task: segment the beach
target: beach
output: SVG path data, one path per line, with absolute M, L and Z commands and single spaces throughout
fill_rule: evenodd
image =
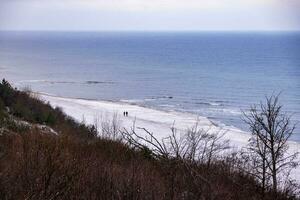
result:
M 232 150 L 238 150 L 244 148 L 247 144 L 251 134 L 231 126 L 227 126 L 217 125 L 205 117 L 189 113 L 170 111 L 168 112 L 126 103 L 122 102 L 106 101 L 70 98 L 66 98 L 42 93 L 38 93 L 39 98 L 48 102 L 54 107 L 59 107 L 68 115 L 80 122 L 93 125 L 97 121 L 109 121 L 116 115 L 121 129 L 130 130 L 133 126 L 137 128 L 145 128 L 157 138 L 162 139 L 171 135 L 171 128 L 175 127 L 178 134 L 186 132 L 186 130 L 193 127 L 197 124 L 198 127 L 211 133 L 216 133 L 221 131 L 226 133 L 223 138 L 225 140 L 229 140 Z M 293 153 L 300 150 L 300 143 L 291 141 L 289 143 L 289 152 Z M 300 168 L 299 166 L 291 172 L 291 177 L 299 182 L 300 182 Z M 146 134 L 143 130 L 138 129 L 134 130 L 140 135 Z M 128 114 L 127 117 L 122 114 L 127 110 Z
M 196 125 L 204 130 L 209 130 L 210 133 L 215 133 L 222 130 L 227 132 L 223 139 L 229 139 L 234 141 L 233 145 L 236 147 L 244 146 L 249 138 L 249 134 L 236 128 L 227 126 L 217 125 L 205 117 L 189 113 L 170 111 L 164 111 L 140 106 L 123 102 L 103 101 L 80 99 L 59 97 L 51 95 L 39 94 L 42 99 L 49 101 L 52 106 L 62 108 L 65 113 L 71 116 L 79 122 L 83 121 L 88 124 L 94 124 L 96 120 L 111 120 L 116 114 L 121 127 L 125 129 L 130 130 L 134 124 L 137 127 L 144 128 L 153 133 L 157 138 L 161 139 L 170 135 L 172 126 L 176 128 L 177 132 L 183 133 L 188 129 L 193 127 Z M 129 112 L 127 117 L 123 115 L 124 110 L 125 111 Z

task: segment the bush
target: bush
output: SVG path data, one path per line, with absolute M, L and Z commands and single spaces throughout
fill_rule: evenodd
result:
M 3 115 L 5 108 L 3 101 L 0 99 L 0 121 L 3 117 Z
M 203 160 L 187 159 L 183 156 L 177 156 L 173 157 L 168 154 L 167 149 L 162 147 L 159 152 L 147 147 L 138 148 L 131 142 L 137 142 L 129 132 L 127 136 L 130 140 L 125 141 L 120 139 L 114 141 L 109 137 L 97 137 L 97 131 L 96 127 L 77 122 L 63 113 L 60 108 L 53 109 L 50 105 L 36 98 L 32 98 L 29 94 L 14 89 L 4 80 L 0 85 L 0 109 L 7 105 L 12 112 L 4 116 L 5 123 L 1 124 L 0 128 L 4 127 L 9 130 L 0 134 L 0 199 L 137 199 L 211 199 L 218 200 L 241 199 L 248 200 L 263 199 L 267 200 L 276 199 L 297 199 L 289 194 L 277 192 L 271 193 L 267 190 L 263 197 L 260 184 L 251 176 L 238 167 L 241 161 L 237 156 L 223 157 L 209 161 Z M 55 129 L 59 134 L 46 133 L 37 128 L 28 129 L 17 126 L 16 122 L 18 118 L 34 123 L 44 123 Z M 174 133 L 170 140 L 176 146 L 175 152 L 181 149 Z M 111 126 L 106 130 L 115 131 Z M 216 138 L 211 139 L 216 142 Z
M 31 123 L 43 124 L 47 125 L 51 127 L 58 132 L 62 132 L 65 134 L 69 134 L 76 135 L 82 139 L 87 140 L 94 138 L 97 134 L 95 130 L 91 127 L 86 126 L 78 123 L 73 119 L 67 116 L 58 108 L 53 109 L 49 103 L 46 103 L 39 99 L 36 94 L 34 98 L 30 92 L 23 92 L 15 89 L 4 79 L 0 85 L 0 99 L 4 105 L 10 108 L 12 115 L 20 119 L 27 121 Z

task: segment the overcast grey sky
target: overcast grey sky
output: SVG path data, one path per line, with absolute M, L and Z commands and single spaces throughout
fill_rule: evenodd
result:
M 300 0 L 0 0 L 0 30 L 60 30 L 64 31 L 68 30 L 79 31 L 130 31 L 134 30 L 143 31 L 182 31 L 237 30 L 243 31 L 250 30 L 300 30 Z

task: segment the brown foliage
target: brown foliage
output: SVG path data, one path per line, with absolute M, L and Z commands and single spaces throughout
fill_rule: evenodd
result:
M 254 177 L 240 169 L 242 161 L 236 156 L 224 157 L 218 157 L 219 150 L 226 149 L 227 144 L 220 141 L 222 134 L 211 136 L 196 129 L 190 131 L 186 138 L 180 141 L 176 137 L 176 133 L 167 138 L 168 142 L 163 144 L 154 137 L 152 133 L 146 131 L 149 138 L 138 138 L 157 147 L 148 149 L 145 145 L 140 145 L 136 139 L 140 136 L 130 132 L 124 135 L 127 140 L 120 139 L 116 120 L 102 124 L 102 131 L 99 138 L 95 127 L 78 123 L 66 115 L 59 109 L 53 109 L 50 105 L 31 97 L 28 93 L 15 90 L 4 80 L 0 86 L 0 131 L 0 178 L 0 199 L 116 199 L 179 199 L 206 199 L 210 200 L 249 199 L 262 199 L 261 187 Z M 33 123 L 45 124 L 55 129 L 58 135 L 44 132 L 37 128 L 25 129 L 12 123 L 8 126 L 8 117 L 19 119 Z M 265 192 L 264 199 L 296 199 L 286 194 Z M 5 107 L 9 107 L 9 111 L 4 111 Z
M 57 136 L 49 134 L 43 134 L 34 131 L 24 134 L 5 134 L 0 137 L 1 152 L 0 177 L 0 199 L 7 199 L 260 199 L 259 187 L 253 179 L 235 171 L 230 165 L 231 159 L 213 163 L 209 169 L 205 165 L 183 162 L 177 159 L 170 159 L 160 160 L 145 158 L 141 151 L 135 151 L 121 143 L 102 139 L 95 139 L 92 143 L 76 139 L 72 136 Z

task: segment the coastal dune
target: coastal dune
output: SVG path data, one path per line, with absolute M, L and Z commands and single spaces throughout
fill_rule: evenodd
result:
M 205 117 L 189 113 L 170 111 L 168 112 L 144 107 L 121 102 L 105 101 L 92 100 L 60 97 L 42 93 L 37 93 L 42 100 L 48 101 L 52 107 L 59 107 L 67 114 L 79 122 L 83 121 L 87 124 L 95 124 L 96 121 L 104 121 L 111 120 L 115 117 L 117 120 L 121 129 L 125 129 L 130 130 L 133 126 L 147 129 L 150 132 L 157 138 L 161 139 L 171 135 L 171 128 L 174 127 L 179 134 L 186 132 L 186 130 L 195 126 L 196 125 L 200 128 L 209 132 L 209 133 L 226 132 L 223 138 L 226 140 L 230 140 L 230 146 L 236 150 L 240 149 L 246 146 L 251 134 L 234 127 L 222 125 L 217 125 Z M 289 152 L 295 152 L 300 150 L 300 143 L 291 141 L 289 143 Z M 291 177 L 299 182 L 300 182 L 300 167 L 298 167 L 291 172 Z M 135 129 L 138 135 L 142 135 L 146 133 L 141 129 Z M 123 115 L 124 110 L 128 112 L 128 116 Z

